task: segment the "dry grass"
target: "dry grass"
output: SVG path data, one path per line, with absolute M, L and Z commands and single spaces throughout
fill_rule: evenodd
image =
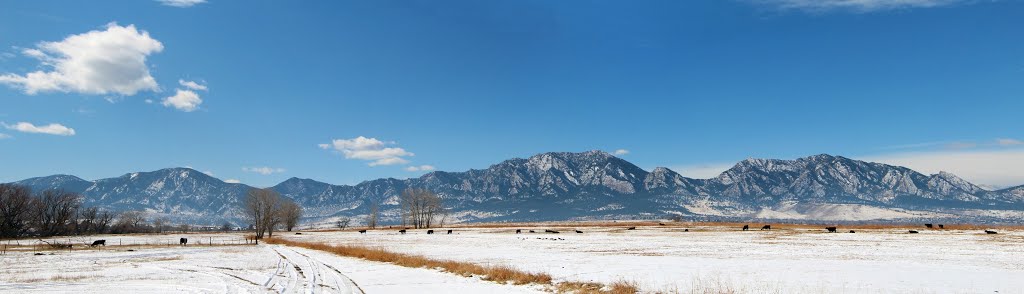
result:
M 638 292 L 638 288 L 633 283 L 620 282 L 609 285 L 594 283 L 566 282 L 555 283 L 550 275 L 543 273 L 532 273 L 519 270 L 506 265 L 488 266 L 480 265 L 467 262 L 434 259 L 422 256 L 394 252 L 383 249 L 348 245 L 330 245 L 322 243 L 295 241 L 279 239 L 264 239 L 267 244 L 279 244 L 328 252 L 343 256 L 359 258 L 372 261 L 391 263 L 397 265 L 414 268 L 431 268 L 463 276 L 479 276 L 484 280 L 505 284 L 511 283 L 516 285 L 533 284 L 552 286 L 557 291 L 563 293 L 580 293 L 584 294 L 601 293 L 620 294 Z
M 17 279 L 12 279 L 11 282 L 16 283 L 25 283 L 32 284 L 30 283 L 51 282 L 78 282 L 83 280 L 93 278 L 97 276 L 91 275 L 78 275 L 58 274 L 53 276 L 47 277 L 37 277 Z

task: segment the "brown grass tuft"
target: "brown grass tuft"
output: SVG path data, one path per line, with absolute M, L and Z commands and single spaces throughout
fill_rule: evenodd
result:
M 605 285 L 598 283 L 566 282 L 554 283 L 551 276 L 545 273 L 533 273 L 522 271 L 506 265 L 487 266 L 458 261 L 432 259 L 427 257 L 394 252 L 383 249 L 349 245 L 330 245 L 322 243 L 295 241 L 272 238 L 264 240 L 269 244 L 279 244 L 328 252 L 343 256 L 360 258 L 372 261 L 385 262 L 407 267 L 418 268 L 431 268 L 463 276 L 479 276 L 484 280 L 505 284 L 511 283 L 516 285 L 533 284 L 554 286 L 555 290 L 561 293 L 575 293 L 588 294 L 605 293 L 614 294 L 637 293 L 639 288 L 633 283 L 627 282 L 617 282 L 610 285 Z

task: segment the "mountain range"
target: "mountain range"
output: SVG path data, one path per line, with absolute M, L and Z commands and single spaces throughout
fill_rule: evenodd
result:
M 453 221 L 543 221 L 548 220 L 662 218 L 676 216 L 693 219 L 761 219 L 819 221 L 842 221 L 942 219 L 982 222 L 1018 221 L 1024 218 L 1024 185 L 991 192 L 947 172 L 925 175 L 907 168 L 823 154 L 791 160 L 767 159 L 749 159 L 741 161 L 715 178 L 699 179 L 687 178 L 663 166 L 647 171 L 627 161 L 602 151 L 577 152 L 554 152 L 507 160 L 484 169 L 461 172 L 434 171 L 417 178 L 401 179 L 388 178 L 366 181 L 356 185 L 335 185 L 308 179 L 291 178 L 270 188 L 304 206 L 306 221 L 322 221 L 340 217 L 357 217 L 367 214 L 372 204 L 380 204 L 385 222 L 398 219 L 398 196 L 405 188 L 425 188 L 441 196 Z M 70 175 L 54 175 L 13 182 L 37 190 L 62 189 L 83 195 L 85 205 L 116 211 L 141 210 L 196 224 L 242 223 L 241 205 L 250 186 L 226 182 L 189 168 L 169 168 L 156 171 L 130 173 L 119 177 L 89 181 Z

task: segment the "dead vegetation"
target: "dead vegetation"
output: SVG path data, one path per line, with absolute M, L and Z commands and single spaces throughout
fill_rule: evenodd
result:
M 265 241 L 271 244 L 279 244 L 328 252 L 343 256 L 352 257 L 373 261 L 390 263 L 406 267 L 435 269 L 467 277 L 478 276 L 485 280 L 505 284 L 511 283 L 516 285 L 533 284 L 551 286 L 555 290 L 561 293 L 577 293 L 586 294 L 607 293 L 611 294 L 628 293 L 637 293 L 638 289 L 633 283 L 621 282 L 606 285 L 595 283 L 567 282 L 554 282 L 549 274 L 541 273 L 530 273 L 504 265 L 482 265 L 466 262 L 434 259 L 422 256 L 394 252 L 383 249 L 349 245 L 330 245 L 322 243 L 294 241 L 273 238 Z

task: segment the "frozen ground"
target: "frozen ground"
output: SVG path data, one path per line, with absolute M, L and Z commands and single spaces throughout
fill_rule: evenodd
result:
M 541 289 L 534 287 L 501 285 L 473 278 L 463 277 L 427 269 L 415 269 L 342 257 L 317 251 L 275 245 L 243 246 L 172 246 L 138 245 L 67 251 L 42 251 L 45 255 L 35 255 L 30 251 L 14 251 L 0 256 L 0 292 L 5 293 L 538 293 Z M 119 239 L 123 242 L 165 244 L 169 236 L 104 236 L 109 241 Z M 218 237 L 228 240 L 238 236 L 210 235 L 215 241 Z M 199 236 L 189 235 L 190 241 L 196 242 Z
M 644 291 L 681 292 L 711 290 L 728 290 L 745 293 L 1024 293 L 1024 231 L 1003 231 L 996 235 L 987 235 L 980 231 L 934 230 L 920 229 L 920 234 L 908 234 L 906 229 L 858 229 L 856 233 L 826 233 L 822 230 L 777 228 L 772 231 L 740 231 L 736 228 L 716 227 L 687 227 L 691 232 L 683 232 L 683 227 L 654 227 L 627 230 L 620 228 L 581 228 L 582 234 L 573 233 L 572 228 L 558 227 L 560 234 L 541 234 L 546 227 L 522 227 L 524 234 L 514 234 L 514 228 L 488 228 L 456 229 L 453 235 L 440 234 L 428 235 L 420 229 L 401 235 L 392 230 L 371 231 L 364 235 L 353 232 L 313 232 L 284 237 L 297 240 L 372 246 L 433 257 L 487 264 L 507 264 L 529 271 L 549 273 L 558 280 L 594 281 L 608 283 L 621 280 L 636 282 Z M 532 228 L 539 233 L 524 233 Z

